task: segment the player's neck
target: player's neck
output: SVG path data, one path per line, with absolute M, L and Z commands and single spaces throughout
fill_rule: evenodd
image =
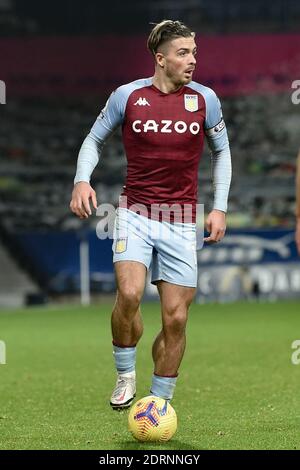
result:
M 181 84 L 175 84 L 165 77 L 162 77 L 155 73 L 152 80 L 153 85 L 161 91 L 161 92 L 166 93 L 171 93 L 175 92 L 180 89 L 183 85 Z

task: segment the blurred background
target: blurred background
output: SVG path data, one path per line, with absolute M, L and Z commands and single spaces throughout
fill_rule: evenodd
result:
M 231 144 L 233 164 L 233 177 L 228 210 L 228 232 L 222 243 L 212 247 L 205 247 L 198 252 L 199 270 L 198 302 L 225 302 L 243 299 L 255 301 L 300 298 L 300 265 L 294 241 L 295 177 L 296 156 L 300 145 L 300 106 L 292 103 L 293 81 L 300 78 L 300 3 L 296 0 L 253 0 L 249 3 L 236 0 L 193 0 L 127 1 L 55 0 L 47 3 L 36 0 L 0 0 L 0 80 L 6 84 L 6 94 L 0 105 L 0 307 L 75 301 L 80 300 L 80 289 L 84 288 L 83 303 L 89 303 L 89 287 L 94 301 L 112 295 L 115 289 L 110 240 L 99 240 L 95 232 L 100 217 L 94 216 L 85 224 L 68 211 L 78 152 L 81 144 L 111 92 L 118 86 L 136 79 L 151 76 L 153 72 L 153 61 L 146 48 L 146 40 L 153 23 L 166 18 L 183 20 L 195 31 L 199 52 L 195 80 L 214 89 L 220 98 Z M 119 130 L 107 144 L 101 161 L 93 175 L 92 184 L 98 195 L 98 201 L 116 205 L 125 178 L 126 162 Z M 206 214 L 212 207 L 212 190 L 209 152 L 206 147 L 199 168 L 199 203 L 204 203 Z M 148 284 L 145 295 L 149 299 L 157 298 L 155 289 Z M 86 270 L 80 271 L 80 243 L 83 264 Z

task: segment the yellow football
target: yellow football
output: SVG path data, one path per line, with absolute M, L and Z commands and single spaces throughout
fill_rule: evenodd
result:
M 147 396 L 140 399 L 131 407 L 128 418 L 128 424 L 129 430 L 136 439 L 140 441 L 160 441 L 158 442 L 169 441 L 175 433 L 177 429 L 177 416 L 174 409 L 167 400 L 154 396 Z

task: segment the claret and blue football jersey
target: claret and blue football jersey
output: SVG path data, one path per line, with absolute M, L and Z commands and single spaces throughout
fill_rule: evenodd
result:
M 203 148 L 204 139 L 206 135 L 210 147 L 215 153 L 228 148 L 228 140 L 219 100 L 213 90 L 193 81 L 173 93 L 164 93 L 154 86 L 151 78 L 137 80 L 122 86 L 112 93 L 92 128 L 89 136 L 102 145 L 110 135 L 118 126 L 122 126 L 123 141 L 127 159 L 127 174 L 123 194 L 127 199 L 127 207 L 136 204 L 142 204 L 149 208 L 154 204 L 182 205 L 187 204 L 192 205 L 194 221 L 196 211 L 198 176 L 198 167 Z

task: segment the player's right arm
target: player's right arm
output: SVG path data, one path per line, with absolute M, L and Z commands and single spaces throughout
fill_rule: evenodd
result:
M 297 161 L 296 185 L 296 232 L 295 237 L 298 253 L 300 256 L 300 149 L 299 151 Z
M 94 208 L 97 209 L 97 204 L 96 193 L 90 184 L 90 180 L 92 173 L 98 162 L 101 156 L 102 150 L 105 143 L 108 138 L 123 120 L 124 97 L 120 87 L 114 92 L 111 95 L 94 124 L 90 132 L 84 141 L 80 149 L 77 162 L 77 167 L 70 206 L 71 211 L 82 219 L 91 216 L 90 199 Z

